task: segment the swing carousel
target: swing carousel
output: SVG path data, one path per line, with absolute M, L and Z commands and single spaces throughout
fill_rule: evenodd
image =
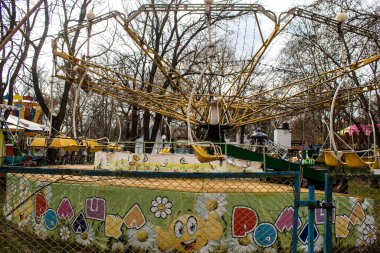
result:
M 152 12 L 183 12 L 190 17 L 203 16 L 205 11 L 202 5 L 144 5 L 127 17 L 116 11 L 92 19 L 79 27 L 94 27 L 100 23 L 110 19 L 115 19 L 122 25 L 135 49 L 144 53 L 150 65 L 156 66 L 160 72 L 160 77 L 151 82 L 134 77 L 125 72 L 115 70 L 101 64 L 99 59 L 90 55 L 77 57 L 71 53 L 67 53 L 58 45 L 64 45 L 64 31 L 55 39 L 53 50 L 56 70 L 54 74 L 59 79 L 78 84 L 84 92 L 91 92 L 106 96 L 128 104 L 137 106 L 179 121 L 189 121 L 191 125 L 206 126 L 209 131 L 209 140 L 221 140 L 223 129 L 241 126 L 302 113 L 305 107 L 310 110 L 324 109 L 329 108 L 336 88 L 325 85 L 335 80 L 378 60 L 380 56 L 377 51 L 363 56 L 352 63 L 311 76 L 303 76 L 296 80 L 274 84 L 262 79 L 262 74 L 271 67 L 260 63 L 273 42 L 286 28 L 292 20 L 299 18 L 322 22 L 320 16 L 300 9 L 293 9 L 278 16 L 258 5 L 213 5 L 207 14 L 204 22 L 200 28 L 206 29 L 208 33 L 198 33 L 196 42 L 202 41 L 199 46 L 206 56 L 206 61 L 198 67 L 201 71 L 196 71 L 190 76 L 186 74 L 183 66 L 174 67 L 170 60 L 160 55 L 147 41 L 147 28 L 136 29 L 141 23 L 145 26 Z M 342 87 L 335 98 L 337 102 L 347 100 L 348 93 L 353 101 L 359 94 L 377 89 L 378 84 L 363 84 L 359 87 Z M 244 49 L 234 49 L 236 55 L 226 62 L 235 68 L 223 66 L 223 47 L 227 43 Z M 373 36 L 371 32 L 348 25 L 342 29 L 367 36 Z M 244 34 L 235 34 L 219 27 L 228 22 L 236 29 L 244 28 Z M 327 26 L 338 26 L 339 22 L 325 17 L 323 24 Z M 79 28 L 75 26 L 66 30 L 69 34 Z M 236 74 L 231 75 L 239 65 L 240 69 Z M 194 41 L 187 46 L 190 48 L 195 47 Z M 246 25 L 251 22 L 256 25 Z M 248 46 L 248 39 L 252 45 Z M 244 17 L 246 22 L 242 24 Z M 251 37 L 247 38 L 248 33 Z
M 193 139 L 194 125 L 207 129 L 206 141 L 223 142 L 224 130 L 301 114 L 306 110 L 327 110 L 332 103 L 342 104 L 349 99 L 354 101 L 360 94 L 370 92 L 378 88 L 378 84 L 364 83 L 359 86 L 343 86 L 338 89 L 328 84 L 344 78 L 351 73 L 380 59 L 378 52 L 369 52 L 363 48 L 357 59 L 353 63 L 345 65 L 313 75 L 301 75 L 295 72 L 296 80 L 279 81 L 271 75 L 273 68 L 270 57 L 266 56 L 271 46 L 285 34 L 287 26 L 298 19 L 323 24 L 328 29 L 340 29 L 342 33 L 354 33 L 371 40 L 378 38 L 373 32 L 346 24 L 342 26 L 344 20 L 335 20 L 297 8 L 292 9 L 277 16 L 272 12 L 259 5 L 251 4 L 236 4 L 232 5 L 214 4 L 207 9 L 202 5 L 144 5 L 127 16 L 116 11 L 96 17 L 92 12 L 86 24 L 71 27 L 60 33 L 53 43 L 54 65 L 54 76 L 59 79 L 77 84 L 76 99 L 80 92 L 97 94 L 109 97 L 123 103 L 154 112 L 168 118 L 187 123 L 188 141 L 200 161 L 205 162 L 224 159 L 221 151 L 211 143 L 211 154 L 207 154 L 201 145 L 196 145 Z M 120 47 L 120 51 L 126 51 L 126 57 L 132 57 L 136 50 L 143 56 L 146 66 L 153 66 L 158 74 L 149 80 L 129 70 L 116 70 L 102 64 L 103 59 L 91 56 L 90 41 L 95 39 L 92 30 L 111 19 L 115 19 L 123 28 L 127 35 Z M 183 19 L 173 16 L 180 33 L 188 20 L 198 20 L 193 27 L 194 31 L 184 49 L 174 44 L 172 50 L 189 50 L 190 57 L 204 57 L 197 66 L 188 68 L 174 60 L 170 49 L 166 54 L 162 54 L 161 49 L 153 45 L 149 38 L 150 27 L 148 23 L 154 13 L 183 14 Z M 87 27 L 87 53 L 81 57 L 65 51 L 64 35 Z M 143 71 L 137 66 L 136 72 Z

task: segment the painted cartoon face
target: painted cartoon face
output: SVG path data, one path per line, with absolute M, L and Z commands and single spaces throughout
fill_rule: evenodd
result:
M 174 233 L 173 240 L 175 243 L 175 247 L 182 252 L 193 252 L 198 250 L 206 244 L 207 244 L 208 240 L 207 232 L 211 232 L 209 230 L 205 225 L 206 222 L 201 218 L 197 216 L 191 215 L 183 215 L 174 220 L 168 228 Z
M 211 212 L 210 211 L 208 221 L 199 216 L 194 214 L 187 214 L 176 217 L 171 222 L 167 229 L 163 229 L 160 227 L 156 227 L 157 237 L 157 242 L 159 249 L 164 251 L 175 248 L 178 251 L 182 253 L 190 253 L 198 251 L 210 241 L 213 240 L 219 240 L 223 233 L 223 225 L 219 217 L 216 212 Z

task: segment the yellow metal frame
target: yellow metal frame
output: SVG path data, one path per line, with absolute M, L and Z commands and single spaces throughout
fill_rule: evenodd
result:
M 277 20 L 276 16 L 258 5 L 238 5 L 235 11 L 243 11 L 238 8 L 246 8 L 247 13 L 254 12 L 262 44 L 238 74 L 225 93 L 219 95 L 211 94 L 195 94 L 199 99 L 192 101 L 192 108 L 190 118 L 191 124 L 207 124 L 212 101 L 211 97 L 218 99 L 221 125 L 241 126 L 281 117 L 299 114 L 306 109 L 326 109 L 331 102 L 334 89 L 327 88 L 326 84 L 380 59 L 380 53 L 376 52 L 367 58 L 359 60 L 351 64 L 304 78 L 276 87 L 245 96 L 249 81 L 260 60 L 272 42 L 283 30 L 295 16 L 301 13 L 287 13 L 291 18 L 285 24 L 284 19 Z M 124 19 L 120 13 L 116 12 L 99 18 L 99 22 L 114 17 L 118 22 L 123 24 L 123 28 L 139 48 L 160 70 L 175 92 L 162 88 L 160 84 L 149 83 L 115 71 L 109 68 L 93 63 L 88 63 L 85 67 L 83 60 L 54 49 L 53 54 L 67 63 L 57 67 L 56 77 L 74 83 L 79 83 L 80 75 L 86 66 L 88 75 L 81 88 L 86 92 L 90 91 L 105 96 L 181 121 L 187 121 L 186 109 L 189 99 L 189 92 L 193 84 L 180 73 L 177 69 L 172 66 L 144 41 L 144 37 L 139 36 L 131 27 L 131 23 L 137 16 L 152 7 L 148 5 L 131 14 L 128 19 Z M 337 102 L 342 104 L 348 101 L 348 96 L 352 100 L 357 96 L 370 90 L 379 89 L 379 83 L 350 88 L 343 88 L 337 98 Z M 257 13 L 263 14 L 274 24 L 273 31 L 264 39 Z M 192 5 L 179 5 L 169 6 L 163 5 L 161 10 L 172 11 L 190 10 Z M 68 75 L 67 66 L 78 66 L 76 75 Z M 231 11 L 235 10 L 228 5 L 214 5 L 216 9 Z M 132 83 L 135 88 L 128 87 L 121 82 L 121 78 Z M 150 93 L 141 89 L 142 85 L 151 87 Z M 200 5 L 196 5 L 193 9 L 199 11 Z M 316 89 L 321 91 L 314 95 Z

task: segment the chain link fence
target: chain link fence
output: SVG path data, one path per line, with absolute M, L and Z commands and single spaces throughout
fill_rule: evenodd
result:
M 1 167 L 0 172 L 4 173 L 0 195 L 0 204 L 3 208 L 0 224 L 0 252 L 289 252 L 291 248 L 295 192 L 294 183 L 296 174 L 291 172 L 275 173 L 209 173 L 141 172 L 93 170 L 91 166 L 77 166 L 77 169 L 49 168 Z
M 245 252 L 291 252 L 293 239 L 294 213 L 299 212 L 297 223 L 297 252 L 308 252 L 308 207 L 295 207 L 295 199 L 298 194 L 301 200 L 308 200 L 308 190 L 304 188 L 297 192 L 298 176 L 295 172 L 242 173 L 210 173 L 119 171 L 94 170 L 92 166 L 76 166 L 75 170 L 64 167 L 46 168 L 4 167 L 0 168 L 2 174 L 0 196 L 0 205 L 3 209 L 0 220 L 0 252 Z M 332 252 L 378 252 L 379 244 L 379 178 L 368 175 L 357 175 L 337 174 L 332 177 L 340 183 L 340 192 L 333 193 L 332 230 Z M 324 252 L 325 209 L 316 206 L 314 214 L 314 252 Z M 324 191 L 316 190 L 314 199 L 324 202 Z
M 311 195 L 315 197 L 311 199 L 310 194 L 311 188 L 306 192 L 302 189 L 300 194 L 301 202 L 299 216 L 301 220 L 310 220 L 314 227 L 313 229 L 314 239 L 313 252 L 379 252 L 380 246 L 379 239 L 380 219 L 380 191 L 379 187 L 380 177 L 368 174 L 347 174 L 331 173 L 328 178 L 329 183 L 325 183 L 325 191 L 317 190 Z M 303 229 L 298 231 L 298 252 L 310 252 L 308 248 L 308 224 L 305 224 Z M 332 216 L 326 216 L 329 209 Z M 326 231 L 330 231 L 326 236 Z M 309 214 L 311 209 L 312 215 Z
M 378 239 L 380 235 L 380 176 L 369 174 L 349 174 L 336 174 L 334 178 L 339 178 L 341 183 L 340 193 L 334 195 L 334 199 L 336 208 L 334 223 L 333 237 L 332 239 L 334 252 L 379 252 L 380 247 L 380 243 Z M 340 198 L 346 198 L 348 195 L 348 200 L 344 201 L 336 201 Z

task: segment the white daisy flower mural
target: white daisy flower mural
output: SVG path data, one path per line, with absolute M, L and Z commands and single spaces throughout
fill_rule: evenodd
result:
M 223 239 L 219 241 L 219 251 L 222 252 L 227 252 L 229 241 L 231 239 Z
M 367 210 L 368 206 L 372 205 L 371 204 L 369 200 L 365 198 L 359 198 L 353 197 L 349 197 L 349 202 L 351 206 L 351 209 L 355 207 L 356 203 L 360 203 L 360 204 L 363 209 L 363 210 Z
M 376 232 L 375 220 L 373 216 L 367 216 L 363 223 L 364 224 L 359 225 L 357 229 L 358 231 L 358 239 L 356 243 L 356 246 L 361 246 L 370 245 L 376 242 L 377 239 Z
M 19 227 L 19 228 L 23 229 L 27 227 L 28 227 L 29 224 L 32 224 L 32 215 L 30 215 L 22 219 L 19 219 L 21 220 L 17 223 Z
M 171 201 L 166 197 L 157 196 L 151 203 L 152 204 L 151 211 L 155 216 L 156 218 L 160 218 L 164 219 L 173 212 L 171 211 L 173 205 Z
M 7 202 L 13 202 L 13 199 L 17 192 L 17 186 L 15 181 L 14 180 L 10 182 L 10 186 L 8 188 L 7 186 L 6 193 L 6 198 Z
M 36 192 L 38 191 L 42 193 L 45 197 L 48 202 L 51 200 L 52 194 L 52 189 L 50 183 L 51 182 L 47 182 L 41 181 L 43 182 L 37 181 L 36 184 Z
M 319 236 L 315 242 L 314 243 L 314 253 L 323 252 L 324 240 L 322 236 Z M 301 245 L 301 246 L 297 248 L 297 252 L 300 253 L 308 253 L 308 244 L 304 245 Z
M 277 250 L 271 247 L 267 248 L 266 247 L 263 251 L 263 253 L 277 253 Z
M 29 190 L 29 181 L 24 177 L 22 177 L 19 182 L 19 189 L 20 193 L 22 193 L 26 195 L 28 194 Z
M 308 253 L 308 245 L 302 245 L 297 248 L 297 253 Z
M 47 230 L 42 222 L 40 223 L 36 223 L 33 228 L 34 228 L 34 231 L 38 238 L 45 240 L 47 238 L 48 234 Z
M 227 253 L 249 253 L 258 251 L 258 249 L 254 242 L 251 232 L 246 237 L 240 238 L 230 238 L 230 240 L 228 242 Z
M 25 201 L 27 198 L 28 197 L 26 193 L 24 192 L 19 192 L 18 194 L 18 198 L 16 202 L 18 205 Z
M 31 221 L 32 215 L 30 215 L 34 213 L 34 208 L 33 199 L 24 192 L 19 192 L 18 197 L 13 206 L 13 216 L 18 222 L 19 227 L 21 227 L 21 228 L 25 226 Z
M 70 231 L 68 227 L 66 226 L 62 226 L 64 227 L 60 228 L 59 232 L 60 236 L 63 241 L 67 241 L 70 237 L 71 232 Z
M 15 194 L 17 190 L 17 186 L 15 181 L 13 181 L 15 180 L 11 181 L 10 188 L 12 193 Z
M 13 211 L 13 214 L 16 214 L 17 219 L 19 220 L 17 224 L 21 229 L 31 226 L 29 225 L 34 226 L 35 222 L 34 220 L 35 214 L 33 210 L 33 206 L 31 200 L 29 200 L 23 204 L 18 208 Z M 11 217 L 10 217 L 8 218 L 13 218 Z
M 13 214 L 11 213 L 13 210 L 12 206 L 10 204 L 8 200 L 5 206 L 4 204 L 3 210 L 3 214 L 7 220 L 11 221 L 13 216 Z
M 44 224 L 44 218 L 43 216 L 39 218 L 35 217 L 35 212 L 33 212 L 31 216 L 32 216 L 31 222 L 33 227 L 37 224 L 42 223 Z
M 112 244 L 111 251 L 114 252 L 121 253 L 125 252 L 126 248 L 124 244 L 121 242 L 116 242 Z
M 216 251 L 217 247 L 219 244 L 215 241 L 208 241 L 206 245 L 202 247 L 199 251 L 196 252 L 198 253 L 211 253 Z
M 156 234 L 151 224 L 147 222 L 143 227 L 137 230 L 138 229 L 128 229 L 127 232 L 127 237 L 130 244 L 130 245 L 136 249 L 143 250 L 152 250 L 154 247 L 156 240 Z
M 226 196 L 228 196 L 224 193 L 201 193 L 196 202 L 195 207 L 196 210 L 202 218 L 207 219 L 208 219 L 208 214 L 210 211 L 214 211 L 220 216 L 222 216 L 226 211 L 226 207 L 227 203 Z
M 82 234 L 77 234 L 76 237 L 76 242 L 80 244 L 85 246 L 89 246 L 94 239 L 94 232 L 91 227 L 88 227 L 88 230 Z
M 324 238 L 321 236 L 319 236 L 317 240 L 315 241 L 314 248 L 314 252 L 316 252 L 314 253 L 323 252 L 324 244 Z

